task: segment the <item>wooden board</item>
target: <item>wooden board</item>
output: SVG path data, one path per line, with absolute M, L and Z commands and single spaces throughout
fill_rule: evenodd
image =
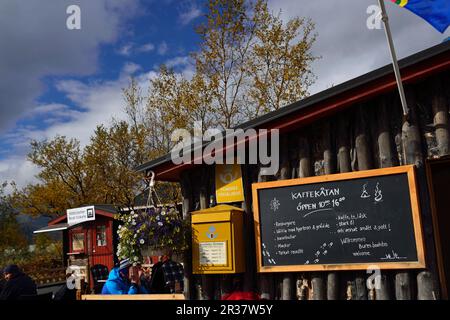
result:
M 252 185 L 258 272 L 320 271 L 331 270 L 363 270 L 373 266 L 383 269 L 425 268 L 425 262 L 422 229 L 415 176 L 414 165 L 314 177 L 258 183 Z

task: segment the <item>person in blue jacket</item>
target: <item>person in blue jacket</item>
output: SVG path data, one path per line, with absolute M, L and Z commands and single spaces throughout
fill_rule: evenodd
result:
M 108 278 L 104 285 L 102 290 L 102 294 L 144 294 L 148 293 L 144 286 L 140 286 L 140 282 L 139 267 L 132 265 L 129 259 L 124 260 L 120 261 L 119 265 L 113 268 L 109 274 Z

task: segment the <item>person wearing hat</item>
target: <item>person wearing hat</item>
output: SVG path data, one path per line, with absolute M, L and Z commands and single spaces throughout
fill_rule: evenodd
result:
M 27 275 L 21 271 L 17 265 L 8 265 L 3 271 L 6 282 L 5 282 L 2 290 L 0 293 L 0 300 L 17 300 L 21 298 L 21 296 L 28 295 L 36 295 L 37 291 L 35 282 Z
M 144 294 L 148 293 L 144 286 L 140 286 L 140 274 L 139 267 L 133 266 L 129 259 L 124 259 L 117 265 L 113 268 L 109 274 L 108 278 L 104 285 L 102 290 L 102 294 Z

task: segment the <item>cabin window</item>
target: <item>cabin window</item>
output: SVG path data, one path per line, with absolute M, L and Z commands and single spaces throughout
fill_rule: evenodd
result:
M 73 252 L 77 252 L 84 251 L 84 233 L 73 233 L 72 236 L 72 250 Z
M 96 237 L 97 245 L 98 247 L 102 247 L 107 245 L 106 236 L 106 226 L 97 226 L 96 233 Z

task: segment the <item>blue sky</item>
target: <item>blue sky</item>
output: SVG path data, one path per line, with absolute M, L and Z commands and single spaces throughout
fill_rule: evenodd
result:
M 200 41 L 194 30 L 194 26 L 202 21 L 205 10 L 205 1 L 195 0 L 56 0 L 1 0 L 0 8 L 0 180 L 15 180 L 20 185 L 34 181 L 34 176 L 38 171 L 26 158 L 30 139 L 50 139 L 58 134 L 74 137 L 86 145 L 95 126 L 102 123 L 106 124 L 113 118 L 124 118 L 121 89 L 127 85 L 131 74 L 137 78 L 145 90 L 149 79 L 155 75 L 159 64 L 165 63 L 187 76 L 192 74 L 193 67 L 189 60 L 189 53 L 197 50 Z M 313 48 L 315 54 L 323 57 L 313 65 L 317 80 L 310 93 L 315 93 L 385 65 L 390 62 L 383 30 L 368 30 L 366 26 L 368 5 L 377 4 L 377 0 L 269 0 L 270 9 L 281 14 L 284 21 L 294 16 L 310 16 L 316 24 L 318 39 Z M 450 35 L 450 29 L 442 35 L 417 16 L 386 1 L 399 58 L 404 57 L 437 44 Z M 73 4 L 80 5 L 82 26 L 81 30 L 66 30 L 66 8 Z

